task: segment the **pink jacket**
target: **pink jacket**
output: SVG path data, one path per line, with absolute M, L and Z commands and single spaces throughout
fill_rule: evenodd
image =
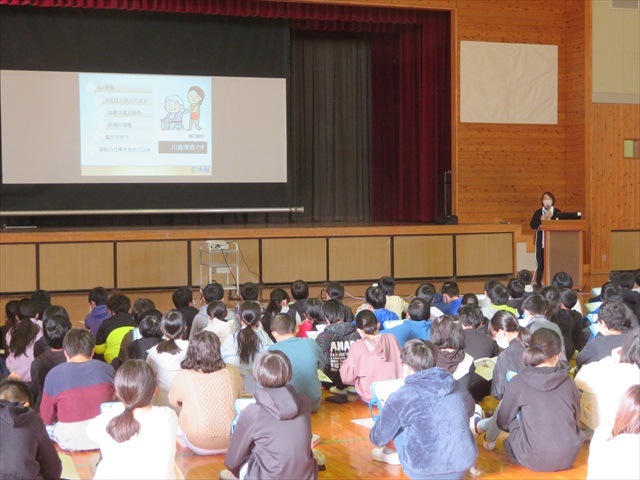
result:
M 373 338 L 363 338 L 352 344 L 346 360 L 340 368 L 340 374 L 343 382 L 348 385 L 355 385 L 356 391 L 364 401 L 369 402 L 372 398 L 372 393 L 370 387 L 373 382 L 398 378 L 402 378 L 402 368 L 400 356 L 401 350 L 394 335 L 378 335 Z

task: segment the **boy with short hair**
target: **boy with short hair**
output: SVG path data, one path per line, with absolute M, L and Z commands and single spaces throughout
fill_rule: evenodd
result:
M 183 315 L 186 325 L 185 331 L 183 335 L 183 339 L 190 339 L 190 332 L 195 316 L 200 312 L 194 305 L 193 293 L 191 289 L 187 287 L 180 287 L 173 293 L 172 298 L 176 311 L 177 310 Z
M 372 286 L 366 289 L 365 296 L 366 301 L 380 324 L 380 330 L 384 330 L 384 322 L 388 321 L 399 320 L 399 317 L 393 312 L 385 308 L 387 297 L 382 287 Z
M 211 302 L 218 301 L 223 301 L 224 295 L 224 291 L 223 286 L 216 282 L 213 282 L 206 285 L 204 288 L 200 290 L 202 305 L 199 310 L 198 314 L 194 317 L 189 336 L 190 339 L 209 325 L 208 307 Z M 224 320 L 232 323 L 235 327 L 235 315 L 232 309 L 226 309 Z
M 343 301 L 345 292 L 344 285 L 339 282 L 330 282 L 327 286 L 325 290 L 325 300 L 335 299 L 336 300 Z
M 384 308 L 395 313 L 399 319 L 403 318 L 409 304 L 401 297 L 394 294 L 395 288 L 395 280 L 388 276 L 384 276 L 379 279 L 379 285 L 386 294 L 387 298 Z
M 456 315 L 460 307 L 462 302 L 462 298 L 460 296 L 460 291 L 457 283 L 453 281 L 447 281 L 442 284 L 441 290 L 441 294 L 445 305 L 442 309 L 443 314 Z
M 277 343 L 270 345 L 267 350 L 273 351 L 277 350 L 283 352 L 290 360 L 294 374 L 290 382 L 298 393 L 308 398 L 312 405 L 312 412 L 318 411 L 321 401 L 321 384 L 318 378 L 317 370 L 325 367 L 327 360 L 324 354 L 316 342 L 307 338 L 296 338 L 298 327 L 293 319 L 289 315 L 280 313 L 271 320 L 271 332 Z
M 302 338 L 308 338 L 307 332 L 316 330 L 316 326 L 320 324 L 324 324 L 321 313 L 323 302 L 317 298 L 307 299 L 304 305 L 302 316 L 302 321 L 298 329 L 297 337 Z
M 107 307 L 111 317 L 102 322 L 97 332 L 95 339 L 95 353 L 102 356 L 106 362 L 110 364 L 113 360 L 118 357 L 123 338 L 125 334 L 136 327 L 135 321 L 130 313 L 131 305 L 129 297 L 119 293 L 114 293 L 108 300 Z
M 0 383 L 0 440 L 0 478 L 7 479 L 32 479 L 41 478 L 55 480 L 60 479 L 62 471 L 62 465 L 54 444 L 48 436 L 44 424 L 38 415 L 29 408 L 32 402 L 31 393 L 25 383 L 15 380 L 5 380 Z
M 289 308 L 297 313 L 301 319 L 304 318 L 304 307 L 309 298 L 309 288 L 307 283 L 303 280 L 297 280 L 293 282 L 290 290 L 293 301 L 289 303 Z
M 430 336 L 431 320 L 429 320 L 430 316 L 431 302 L 420 298 L 415 298 L 409 305 L 407 311 L 409 318 L 400 325 L 386 330 L 382 333 L 393 335 L 396 339 L 401 349 L 406 342 L 412 339 L 416 339 L 429 340 Z
M 90 330 L 93 337 L 96 338 L 97 332 L 102 322 L 111 316 L 107 308 L 108 296 L 107 290 L 101 286 L 91 289 L 88 295 L 88 302 L 90 306 L 90 310 L 84 320 L 85 327 Z
M 392 464 L 400 464 L 408 478 L 462 478 L 468 469 L 473 468 L 478 452 L 477 446 L 469 427 L 469 420 L 474 414 L 474 401 L 463 386 L 446 370 L 435 367 L 438 350 L 430 341 L 411 340 L 403 347 L 401 355 L 405 384 L 390 395 L 370 433 L 370 439 L 373 444 L 383 448 L 374 448 L 371 453 L 374 460 Z M 396 449 L 387 446 L 393 440 Z
M 430 283 L 422 283 L 416 290 L 415 297 L 428 301 L 431 306 L 430 309 L 430 319 L 432 320 L 443 315 L 442 311 L 434 305 L 436 299 L 440 299 L 440 302 L 443 302 L 440 294 L 436 292 L 434 285 Z

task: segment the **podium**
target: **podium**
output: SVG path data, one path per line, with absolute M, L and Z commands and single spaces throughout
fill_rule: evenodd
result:
M 568 272 L 574 280 L 574 286 L 583 286 L 583 245 L 584 233 L 587 229 L 587 222 L 583 220 L 544 220 L 541 226 L 544 237 L 544 254 L 545 274 L 544 283 L 550 286 L 554 275 L 559 272 Z

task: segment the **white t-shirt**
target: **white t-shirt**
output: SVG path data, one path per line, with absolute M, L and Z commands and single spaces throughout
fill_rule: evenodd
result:
M 157 345 L 149 349 L 146 362 L 151 366 L 156 376 L 158 390 L 153 400 L 153 405 L 160 406 L 167 406 L 175 409 L 179 412 L 179 408 L 171 406 L 168 399 L 168 394 L 174 378 L 181 369 L 180 365 L 185 357 L 189 342 L 185 340 L 180 339 L 175 341 L 181 351 L 175 354 L 161 353 L 157 353 Z
M 112 411 L 101 414 L 90 422 L 87 428 L 87 432 L 90 438 L 99 444 L 102 456 L 102 460 L 98 464 L 94 480 L 176 479 L 174 468 L 176 449 L 176 434 L 178 426 L 178 418 L 174 411 L 166 407 L 153 407 L 148 411 L 135 410 L 134 415 L 141 425 L 139 433 L 127 441 L 120 443 L 116 442 L 106 431 L 107 423 L 117 414 Z
M 231 321 L 227 322 L 214 318 L 213 320 L 209 320 L 207 326 L 202 330 L 210 331 L 216 334 L 219 338 L 221 344 L 223 344 L 226 339 L 234 330 L 234 326 L 235 322 Z

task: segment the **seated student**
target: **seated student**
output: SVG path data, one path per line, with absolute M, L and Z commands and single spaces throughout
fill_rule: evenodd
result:
M 156 386 L 156 380 L 152 370 L 143 360 L 127 360 L 118 370 L 115 376 L 115 390 L 118 398 L 124 406 L 123 410 L 109 409 L 91 421 L 87 429 L 87 434 L 100 448 L 101 458 L 96 469 L 94 480 L 139 479 L 175 479 L 176 432 L 178 427 L 178 421 L 175 412 L 166 407 L 152 406 L 152 400 Z
M 17 300 L 9 300 L 5 306 L 5 322 L 0 328 L 0 350 L 4 350 L 0 355 L 4 359 L 8 354 L 8 347 L 6 343 L 6 334 L 17 322 L 18 307 L 19 301 Z
M 298 332 L 296 336 L 300 338 L 308 338 L 307 332 L 312 331 L 317 331 L 316 325 L 324 325 L 321 312 L 322 308 L 322 301 L 315 298 L 305 300 L 302 316 L 303 320 L 299 326 Z
M 194 318 L 191 327 L 189 339 L 191 338 L 209 325 L 210 321 L 210 317 L 208 313 L 208 307 L 210 303 L 215 301 L 222 302 L 224 297 L 224 290 L 221 284 L 213 282 L 208 284 L 202 289 L 200 290 L 202 306 L 200 308 L 198 313 Z M 225 315 L 222 319 L 235 329 L 235 315 L 232 309 L 227 309 L 225 305 Z
M 311 449 L 312 436 L 311 429 L 311 404 L 307 398 L 299 394 L 289 383 L 292 377 L 292 368 L 291 363 L 285 354 L 279 351 L 269 351 L 260 357 L 253 367 L 253 376 L 261 387 L 254 393 L 256 403 L 247 406 L 241 413 L 231 437 L 225 461 L 226 470 L 220 471 L 220 478 L 240 478 L 313 480 L 318 478 L 318 468 Z
M 365 299 L 369 309 L 372 311 L 380 324 L 380 329 L 384 331 L 384 323 L 389 320 L 399 320 L 399 317 L 393 312 L 385 308 L 386 302 L 386 295 L 383 289 L 379 287 L 371 286 L 365 292 Z
M 416 339 L 429 340 L 432 321 L 429 320 L 431 307 L 430 300 L 415 298 L 409 305 L 407 311 L 409 319 L 402 323 L 402 324 L 384 331 L 383 333 L 393 335 L 396 339 L 401 349 L 409 339 Z
M 239 292 L 241 300 L 234 308 L 234 314 L 236 317 L 236 329 L 240 328 L 241 324 L 240 320 L 237 318 L 238 316 L 241 304 L 245 301 L 252 301 L 256 302 L 259 306 L 262 313 L 263 305 L 259 301 L 259 288 L 255 283 L 247 282 L 240 287 L 240 292 Z
M 131 307 L 130 299 L 126 296 L 119 293 L 114 293 L 108 300 L 107 307 L 112 316 L 101 323 L 96 335 L 96 342 L 95 351 L 97 355 L 102 355 L 107 363 L 111 363 L 114 359 L 118 357 L 122 340 L 125 334 L 137 326 L 129 311 Z
M 523 319 L 519 321 L 521 325 L 526 327 L 532 334 L 537 330 L 541 328 L 547 328 L 552 330 L 558 334 L 562 341 L 561 363 L 568 368 L 568 361 L 566 357 L 564 342 L 562 339 L 562 332 L 559 325 L 550 321 L 545 315 L 548 312 L 552 312 L 549 308 L 549 303 L 543 295 L 536 293 L 527 297 L 523 303 Z
M 506 287 L 509 294 L 509 299 L 507 303 L 508 306 L 517 310 L 520 315 L 523 313 L 521 307 L 525 297 L 525 284 L 520 280 L 516 278 L 511 278 Z
M 221 347 L 221 354 L 224 362 L 237 367 L 242 377 L 250 375 L 255 361 L 259 353 L 266 351 L 267 347 L 273 343 L 265 331 L 260 328 L 260 319 L 262 314 L 262 310 L 259 304 L 253 301 L 244 301 L 241 304 L 237 317 L 241 324 L 241 328 L 228 336 Z
M 445 305 L 442 311 L 445 314 L 452 315 L 456 315 L 462 303 L 462 299 L 460 295 L 460 291 L 457 283 L 453 281 L 447 281 L 442 284 L 441 290 L 441 294 Z
M 571 289 L 565 288 L 559 291 L 561 308 L 557 314 L 556 319 L 562 333 L 564 343 L 567 350 L 567 356 L 570 361 L 575 351 L 581 351 L 586 344 L 583 333 L 583 319 L 582 315 L 573 309 L 577 300 L 577 294 Z
M 505 310 L 510 312 L 517 316 L 520 314 L 516 309 L 508 306 L 509 294 L 505 286 L 498 282 L 489 287 L 489 288 L 486 292 L 487 297 L 489 300 L 490 304 L 482 309 L 484 316 L 489 319 L 492 318 L 495 313 L 501 310 Z
M 96 338 L 97 332 L 102 322 L 111 316 L 107 308 L 108 296 L 107 290 L 103 287 L 96 287 L 89 291 L 88 297 L 89 311 L 84 320 L 84 324 L 87 329 L 89 329 L 93 337 Z
M 301 320 L 304 318 L 304 307 L 309 298 L 309 288 L 307 283 L 303 280 L 297 280 L 293 282 L 290 290 L 293 301 L 289 303 L 290 311 L 295 311 Z
M 491 384 L 491 395 L 498 400 L 502 400 L 510 376 L 517 374 L 524 369 L 523 356 L 530 342 L 530 332 L 519 325 L 518 321 L 513 313 L 506 311 L 500 311 L 495 314 L 490 321 L 489 328 L 490 333 L 498 345 L 503 351 L 498 355 Z M 476 426 L 476 433 L 484 433 L 483 440 L 484 449 L 490 451 L 495 448 L 495 443 L 501 431 L 497 424 L 497 414 L 502 404 L 498 404 L 492 417 L 481 420 Z
M 630 272 L 621 272 L 616 278 L 616 282 L 620 287 L 623 298 L 623 302 L 628 306 L 635 315 L 637 319 L 640 319 L 640 293 L 633 290 L 635 283 L 634 275 Z
M 378 284 L 386 294 L 386 302 L 384 308 L 395 313 L 399 319 L 405 318 L 404 317 L 409 304 L 401 297 L 395 294 L 395 280 L 388 276 L 384 276 L 379 279 Z
M 55 315 L 44 319 L 43 326 L 44 335 L 47 340 L 50 349 L 45 352 L 34 360 L 31 366 L 31 388 L 34 400 L 32 404 L 35 411 L 38 412 L 42 397 L 45 379 L 50 370 L 62 363 L 66 362 L 66 358 L 63 349 L 63 341 L 66 334 L 72 327 L 71 322 L 65 317 L 61 315 Z
M 556 288 L 560 291 L 563 289 L 573 289 L 574 283 L 572 278 L 570 274 L 566 272 L 559 272 L 554 275 L 552 282 L 552 286 Z M 582 307 L 580 301 L 576 297 L 576 304 L 571 308 L 581 315 L 583 314 Z
M 19 376 L 22 381 L 29 382 L 31 379 L 31 365 L 34 359 L 34 346 L 37 340 L 43 336 L 41 320 L 40 322 L 36 302 L 26 298 L 19 301 L 17 313 L 17 320 L 13 327 L 6 332 L 6 344 L 8 348 L 8 354 L 6 358 L 6 366 L 12 373 Z
M 576 385 L 582 391 L 580 416 L 581 424 L 592 430 L 612 422 L 618 404 L 622 394 L 629 386 L 640 382 L 640 327 L 636 327 L 625 336 L 620 352 L 614 349 L 613 355 L 604 357 L 602 360 L 584 365 L 575 376 Z
M 134 305 L 131 309 L 131 315 L 136 326 L 135 328 L 126 332 L 122 339 L 118 356 L 112 360 L 111 365 L 117 370 L 122 363 L 127 359 L 127 351 L 129 346 L 133 341 L 141 338 L 141 335 L 139 327 L 143 316 L 147 311 L 155 310 L 155 305 L 153 301 L 145 298 L 139 298 L 134 301 Z
M 208 325 L 203 330 L 209 331 L 214 333 L 218 336 L 220 343 L 224 343 L 226 339 L 235 329 L 235 322 L 225 320 L 227 313 L 227 308 L 224 302 L 220 301 L 211 301 L 207 307 Z M 193 333 L 191 338 L 193 338 Z
M 46 319 L 51 318 L 58 316 L 62 317 L 68 321 L 70 321 L 70 316 L 65 307 L 58 305 L 51 305 L 46 308 L 41 319 L 43 325 Z M 35 342 L 33 349 L 34 353 L 34 358 L 38 358 L 39 356 L 46 352 L 51 348 L 45 336 L 44 335 Z
M 177 310 L 171 310 L 162 317 L 160 326 L 164 340 L 148 350 L 148 354 L 145 362 L 149 364 L 156 376 L 157 384 L 157 390 L 153 400 L 153 405 L 160 406 L 171 406 L 168 397 L 169 392 L 174 379 L 180 370 L 180 366 L 185 357 L 189 342 L 182 338 L 186 328 L 185 320 L 181 312 Z M 179 411 L 179 407 L 174 410 Z
M 481 326 L 484 320 L 484 317 L 480 308 L 474 305 L 464 305 L 458 311 L 458 317 L 463 330 L 465 347 L 464 351 L 475 359 L 496 357 L 499 353 L 499 349 L 496 342 L 489 335 L 478 332 L 477 328 Z M 470 379 L 469 390 L 475 400 L 478 401 L 490 394 L 491 386 L 491 381 L 484 378 L 475 371 Z
M 163 336 L 161 328 L 161 323 L 163 315 L 160 311 L 153 309 L 144 313 L 138 328 L 140 333 L 141 337 L 131 342 L 127 347 L 125 361 L 129 359 L 137 359 L 146 360 L 150 349 L 163 341 Z
M 484 283 L 483 292 L 484 295 L 480 297 L 480 301 L 479 306 L 484 309 L 491 306 L 491 302 L 488 296 L 488 292 L 494 287 L 501 283 L 494 279 L 489 279 Z M 491 319 L 491 315 L 487 316 L 487 314 L 484 315 L 489 319 Z
M 52 305 L 51 300 L 51 294 L 47 291 L 42 289 L 38 289 L 33 292 L 30 298 L 36 304 L 38 316 L 39 319 L 42 319 L 45 310 Z
M 172 300 L 176 310 L 180 312 L 184 317 L 186 328 L 184 334 L 184 339 L 189 339 L 192 324 L 195 317 L 199 312 L 197 308 L 195 308 L 194 303 L 193 294 L 190 288 L 186 287 L 180 287 L 172 294 Z
M 368 403 L 372 400 L 371 383 L 378 381 L 402 378 L 402 366 L 400 358 L 400 346 L 393 335 L 380 335 L 378 331 L 378 321 L 372 311 L 364 310 L 356 314 L 356 324 L 358 332 L 362 338 L 352 344 L 346 359 L 342 364 L 339 371 L 342 381 L 345 385 L 354 385 L 357 393 L 363 401 Z
M 438 298 L 441 304 L 445 302 L 442 301 L 442 296 L 438 293 L 436 293 L 435 287 L 430 283 L 422 283 L 416 290 L 415 297 L 423 299 L 429 301 L 430 305 L 431 320 L 443 315 L 443 312 L 438 308 L 433 305 Z
M 289 300 L 289 296 L 286 291 L 280 288 L 275 288 L 270 295 L 270 300 L 260 320 L 263 329 L 268 335 L 271 340 L 275 343 L 275 339 L 271 333 L 270 322 L 278 313 L 288 314 L 295 321 L 298 326 L 301 322 L 301 319 L 296 311 L 289 308 L 288 304 Z
M 184 359 L 181 364 L 181 369 L 175 377 L 169 393 L 169 402 L 180 409 L 179 422 L 185 444 L 198 455 L 211 455 L 225 453 L 228 447 L 231 425 L 236 415 L 234 405 L 235 400 L 242 395 L 242 381 L 237 368 L 231 365 L 227 366 L 220 355 L 220 340 L 214 333 L 205 329 L 191 339 Z
M 325 289 L 325 300 L 335 299 L 341 302 L 343 301 L 345 292 L 344 285 L 339 282 L 330 282 Z
M 101 361 L 92 359 L 94 351 L 94 340 L 89 331 L 75 328 L 69 331 L 63 339 L 63 348 L 67 361 L 53 368 L 46 376 L 40 408 L 40 414 L 45 424 L 49 426 L 49 435 L 64 450 L 90 450 L 98 448 L 97 444 L 86 435 L 87 424 L 100 413 L 100 404 L 113 401 L 114 391 L 113 383 L 114 371 L 111 366 Z
M 580 406 L 579 393 L 575 383 L 564 367 L 559 364 L 562 347 L 560 335 L 551 330 L 542 327 L 531 335 L 530 344 L 523 357 L 525 368 L 510 381 L 505 390 L 500 408 L 496 415 L 498 427 L 510 433 L 503 445 L 511 461 L 534 471 L 550 472 L 570 469 L 579 453 L 585 436 L 578 426 Z
M 469 419 L 474 413 L 474 402 L 465 389 L 446 370 L 436 367 L 437 349 L 431 342 L 414 339 L 404 345 L 401 355 L 405 384 L 390 395 L 370 433 L 370 442 L 379 447 L 372 450 L 373 459 L 382 462 L 402 465 L 403 471 L 410 479 L 461 479 L 474 464 L 478 453 L 476 442 L 469 429 Z M 389 446 L 390 441 L 394 441 L 395 449 Z
M 598 324 L 599 332 L 594 339 L 587 343 L 583 350 L 576 356 L 576 366 L 579 370 L 583 365 L 598 361 L 610 355 L 612 350 L 621 346 L 625 336 L 628 332 L 630 327 L 630 318 L 633 314 L 625 304 L 618 302 L 604 302 L 600 307 L 598 311 Z
M 636 384 L 631 386 L 624 392 L 617 408 L 613 422 L 598 427 L 591 441 L 589 451 L 587 480 L 607 480 L 611 479 L 634 480 L 640 478 L 640 463 L 637 458 L 640 450 L 640 385 Z
M 462 327 L 455 317 L 450 315 L 444 315 L 433 321 L 430 334 L 431 338 L 430 340 L 438 349 L 438 355 L 436 361 L 436 366 L 444 369 L 453 375 L 455 379 L 460 381 L 465 388 L 469 389 L 471 377 L 475 370 L 472 357 L 464 352 L 465 344 L 465 338 Z
M 7 479 L 47 479 L 56 480 L 61 478 L 62 468 L 61 461 L 54 444 L 47 434 L 46 429 L 40 417 L 34 411 L 29 408 L 32 403 L 31 393 L 28 386 L 24 383 L 16 380 L 3 380 L 0 384 L 0 440 L 0 478 Z
M 328 362 L 324 369 L 324 373 L 330 378 L 334 385 L 330 389 L 330 393 L 343 394 L 347 394 L 348 388 L 341 380 L 339 370 L 342 364 L 346 359 L 351 345 L 357 340 L 361 338 L 354 324 L 344 319 L 348 318 L 347 308 L 343 303 L 336 299 L 326 300 L 322 307 L 321 313 L 327 326 L 324 331 L 316 337 L 316 341 Z
M 290 316 L 280 313 L 271 320 L 270 328 L 277 343 L 269 346 L 267 351 L 282 351 L 289 359 L 292 366 L 292 376 L 290 383 L 300 395 L 304 396 L 310 400 L 313 412 L 317 411 L 321 402 L 321 384 L 318 378 L 317 370 L 325 367 L 327 359 L 316 342 L 308 338 L 296 338 L 297 327 L 294 320 Z
M 525 299 L 527 294 L 533 292 L 533 285 L 532 287 L 533 276 L 531 271 L 525 269 L 518 271 L 516 278 L 522 282 L 525 286 Z

